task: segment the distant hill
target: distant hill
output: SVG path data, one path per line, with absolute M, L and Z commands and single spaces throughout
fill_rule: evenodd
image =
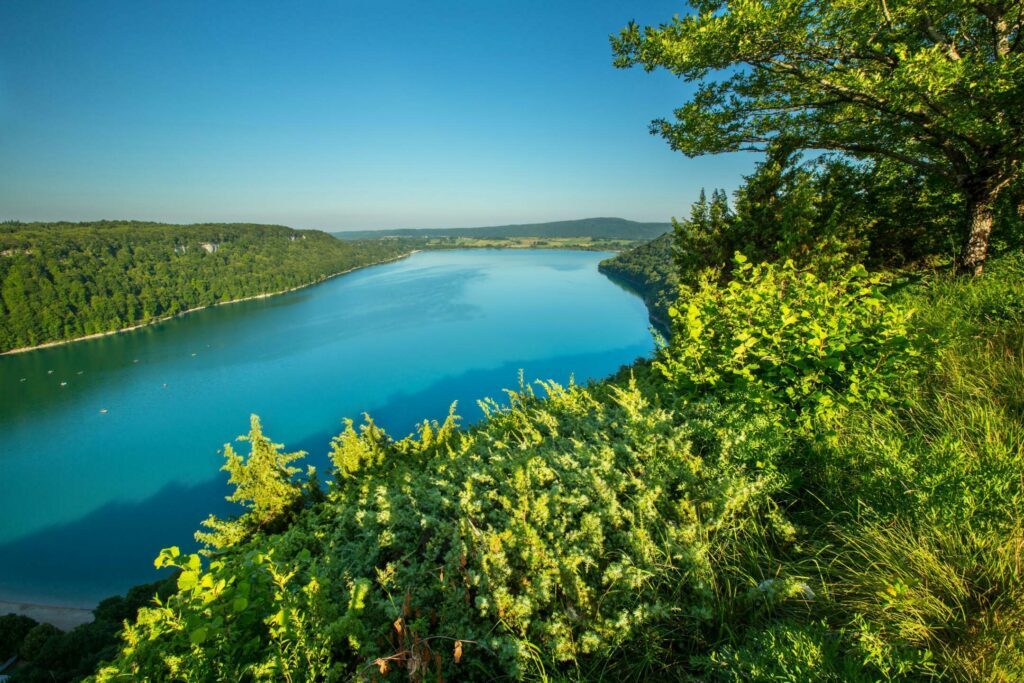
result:
M 652 223 L 636 222 L 620 218 L 601 217 L 566 221 L 465 228 L 370 230 L 336 232 L 332 234 L 340 239 L 349 240 L 389 237 L 467 237 L 496 239 L 518 237 L 574 238 L 583 237 L 614 239 L 650 240 L 671 230 L 671 223 Z

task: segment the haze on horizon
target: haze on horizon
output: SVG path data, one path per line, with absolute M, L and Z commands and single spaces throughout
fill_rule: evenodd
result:
M 559 2 L 430 3 L 320 2 L 299 5 L 265 2 L 95 2 L 7 0 L 0 9 L 0 221 L 131 219 L 173 222 L 230 221 L 274 223 L 327 230 L 478 226 L 609 216 L 658 222 L 685 214 L 701 187 L 734 189 L 755 160 L 749 154 L 688 159 L 648 133 L 648 121 L 667 114 L 686 99 L 687 85 L 667 75 L 613 69 L 608 37 L 630 21 L 656 24 L 680 8 L 672 2 Z

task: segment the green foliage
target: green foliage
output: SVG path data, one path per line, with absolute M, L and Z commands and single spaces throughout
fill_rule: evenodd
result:
M 737 0 L 691 0 L 692 11 L 658 27 L 627 26 L 613 41 L 617 67 L 662 68 L 697 85 L 690 100 L 675 111 L 676 121 L 658 120 L 651 125 L 674 148 L 691 156 L 741 150 L 766 150 L 778 144 L 794 149 L 831 150 L 857 159 L 888 160 L 915 170 L 961 194 L 961 267 L 978 273 L 984 260 L 998 196 L 1021 179 L 1024 41 L 1021 37 L 1022 8 L 1013 2 L 975 5 L 959 1 L 864 3 L 776 0 L 754 3 Z
M 638 292 L 644 299 L 649 309 L 652 320 L 662 328 L 668 328 L 668 307 L 674 302 L 678 292 L 678 277 L 675 263 L 673 259 L 674 237 L 672 233 L 666 233 L 658 238 L 600 262 L 599 269 L 604 274 Z
M 670 309 L 675 341 L 654 364 L 685 396 L 698 397 L 710 391 L 726 391 L 762 406 L 768 413 L 781 409 L 786 419 L 800 424 L 809 432 L 831 422 L 852 406 L 878 406 L 894 400 L 887 388 L 895 378 L 911 371 L 913 351 L 908 330 L 909 312 L 886 302 L 879 276 L 870 276 L 862 266 L 853 267 L 843 276 L 824 282 L 811 273 L 800 272 L 790 260 L 780 266 L 765 264 L 752 266 L 743 255 L 736 254 L 732 281 L 723 287 L 706 280 L 695 293 L 685 290 L 677 306 Z
M 22 640 L 18 649 L 10 653 L 19 655 L 19 665 L 14 671 L 14 679 L 20 683 L 79 681 L 95 672 L 100 662 L 113 658 L 119 650 L 119 635 L 125 621 L 134 621 L 140 608 L 152 602 L 155 596 L 168 596 L 176 587 L 173 580 L 135 586 L 124 597 L 116 596 L 104 600 L 93 610 L 95 620 L 64 632 L 49 624 L 37 624 L 33 620 L 12 615 L 0 618 L 0 629 L 6 624 L 16 623 L 19 632 L 30 626 L 21 636 Z
M 893 289 L 858 267 L 829 282 L 789 265 L 740 266 L 730 284 L 707 283 L 677 304 L 676 335 L 654 364 L 642 363 L 589 388 L 541 383 L 542 399 L 527 385 L 508 393 L 507 405 L 484 400 L 485 421 L 461 431 L 453 411 L 443 423 L 425 422 L 408 438 L 393 440 L 371 421 L 347 424 L 333 444 L 334 477 L 322 502 L 298 508 L 289 525 L 254 534 L 210 559 L 164 550 L 157 564 L 178 569 L 175 593 L 142 611 L 124 632 L 122 650 L 98 673 L 97 680 L 314 680 L 459 678 L 794 680 L 1018 679 L 1024 659 L 1024 578 L 1019 566 L 1024 430 L 1024 352 L 1019 324 L 1024 277 L 1019 258 L 1006 258 L 975 283 L 938 278 Z
M 248 458 L 224 448 L 236 500 L 248 509 L 237 521 L 207 520 L 210 558 L 164 549 L 155 564 L 174 569 L 173 587 L 135 615 L 117 600 L 103 603 L 96 616 L 129 613 L 117 653 L 93 630 L 68 639 L 38 627 L 22 636 L 21 648 L 66 678 L 87 646 L 109 658 L 95 680 L 573 679 L 846 680 L 1024 680 L 1024 478 L 1024 267 L 1020 247 L 1021 7 L 1014 5 L 698 1 L 694 13 L 657 29 L 627 28 L 615 43 L 620 66 L 664 67 L 699 85 L 692 101 L 654 128 L 687 155 L 755 148 L 769 153 L 730 203 L 722 191 L 704 194 L 673 232 L 602 264 L 602 270 L 631 284 L 670 319 L 673 337 L 658 355 L 588 388 L 541 382 L 509 391 L 506 404 L 483 400 L 484 420 L 463 431 L 453 410 L 443 423 L 424 421 L 410 437 L 394 440 L 368 418 L 358 428 L 351 420 L 332 442 L 333 479 L 324 493 L 314 475 L 298 483 L 292 455 L 266 438 L 254 416 Z M 986 274 L 969 282 L 926 270 L 964 234 L 987 229 L 996 214 L 1000 256 Z M 22 268 L 5 270 L 3 314 L 28 330 L 32 311 L 21 302 L 46 298 L 49 285 Z M 920 268 L 903 278 L 871 276 L 861 264 Z M 800 162 L 800 149 L 831 149 L 844 155 Z M 3 254 L 20 268 L 35 254 L 25 246 Z M 960 261 L 985 257 L 969 239 Z M 133 255 L 107 250 L 124 267 Z M 393 238 L 372 248 L 399 249 Z
M 19 653 L 26 636 L 38 623 L 28 617 L 11 613 L 0 617 L 0 663 Z
M 709 655 L 696 658 L 702 668 L 702 675 L 705 680 L 742 682 L 747 681 L 767 681 L 778 682 L 813 681 L 842 683 L 875 680 L 862 664 L 843 651 L 840 639 L 830 630 L 825 622 L 804 623 L 781 620 L 763 629 L 753 630 L 738 642 L 728 642 Z
M 227 500 L 241 505 L 247 511 L 237 519 L 222 520 L 212 515 L 202 523 L 211 531 L 196 533 L 196 539 L 214 549 L 222 549 L 235 545 L 259 530 L 271 531 L 288 520 L 302 500 L 303 487 L 293 479 L 301 470 L 288 464 L 305 456 L 304 452 L 282 453 L 283 444 L 273 444 L 263 433 L 259 417 L 252 415 L 249 435 L 238 437 L 239 441 L 250 442 L 250 454 L 245 458 L 236 453 L 229 443 L 224 446 L 225 463 L 221 470 L 229 472 L 229 483 L 236 487 Z
M 1024 574 L 1021 569 L 1024 498 L 1024 342 L 1020 313 L 1024 300 L 1024 269 L 1020 252 L 993 262 L 990 272 L 970 284 L 942 275 L 929 277 L 924 285 L 906 288 L 900 296 L 916 307 L 929 362 L 918 376 L 897 383 L 896 388 L 907 400 L 898 412 L 854 411 L 844 422 L 833 446 L 812 451 L 793 463 L 804 471 L 809 494 L 828 508 L 828 548 L 820 559 L 828 565 L 842 617 L 857 636 L 856 648 L 893 678 L 921 675 L 937 667 L 947 677 L 962 680 L 1019 680 L 1024 674 Z
M 43 623 L 35 625 L 24 637 L 18 652 L 21 657 L 31 661 L 39 658 L 43 651 L 51 641 L 55 641 L 60 638 L 61 631 L 50 624 Z
M 403 669 L 417 679 L 438 668 L 446 675 L 485 678 L 498 669 L 525 674 L 540 663 L 556 670 L 653 639 L 668 649 L 671 638 L 691 649 L 715 632 L 732 602 L 753 610 L 746 593 L 737 598 L 732 587 L 747 580 L 737 567 L 754 547 L 786 542 L 794 533 L 770 497 L 783 481 L 775 471 L 750 469 L 750 445 L 764 442 L 754 434 L 776 428 L 764 422 L 700 428 L 701 456 L 691 450 L 694 428 L 678 422 L 635 377 L 594 390 L 544 383 L 546 399 L 537 398 L 528 386 L 510 394 L 508 408 L 489 403 L 490 419 L 476 430 L 458 432 L 453 414 L 443 424 L 423 423 L 415 435 L 395 442 L 370 423 L 357 430 L 350 424 L 335 442 L 336 478 L 325 504 L 304 514 L 279 535 L 259 536 L 216 557 L 204 572 L 200 558 L 165 550 L 157 564 L 179 568 L 178 593 L 159 607 L 144 611 L 128 631 L 122 657 L 98 679 L 121 673 L 158 678 L 334 679 L 366 670 Z M 663 671 L 652 650 L 651 672 Z M 644 381 L 654 378 L 648 369 L 639 369 Z M 460 641 L 460 663 L 451 649 Z
M 343 271 L 400 256 L 411 249 L 405 241 L 341 242 L 320 231 L 299 231 L 280 226 L 228 224 L 208 224 L 184 226 L 123 222 L 0 224 L 0 351 L 110 331 L 157 320 L 186 310 L 302 286 Z

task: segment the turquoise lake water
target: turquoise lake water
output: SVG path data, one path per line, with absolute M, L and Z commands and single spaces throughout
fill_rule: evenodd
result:
M 481 417 L 475 400 L 488 396 L 503 399 L 502 388 L 516 386 L 519 368 L 530 378 L 584 381 L 602 377 L 654 349 L 643 301 L 600 275 L 596 264 L 610 254 L 551 250 L 464 250 L 424 252 L 394 263 L 369 268 L 285 295 L 210 309 L 132 332 L 0 358 L 0 598 L 86 606 L 138 583 L 158 579 L 151 562 L 162 546 L 194 547 L 192 533 L 209 513 L 229 514 L 220 448 L 248 429 L 249 413 L 260 414 L 266 434 L 289 449 L 309 451 L 306 461 L 326 473 L 330 437 L 340 431 L 342 418 L 368 412 L 394 436 L 405 436 L 419 419 L 443 417 L 454 399 L 466 423 Z

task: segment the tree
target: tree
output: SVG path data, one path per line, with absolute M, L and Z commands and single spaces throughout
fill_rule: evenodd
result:
M 229 484 L 234 484 L 236 488 L 226 500 L 241 504 L 247 512 L 238 519 L 222 520 L 212 515 L 202 523 L 211 531 L 195 533 L 197 540 L 219 550 L 236 544 L 258 531 L 271 526 L 287 517 L 301 500 L 303 488 L 293 477 L 301 470 L 289 464 L 307 455 L 303 452 L 283 453 L 281 444 L 276 444 L 263 434 L 259 417 L 252 414 L 250 431 L 247 436 L 240 436 L 237 440 L 249 442 L 251 450 L 247 458 L 243 458 L 227 443 L 224 448 L 225 464 L 221 469 L 229 473 Z
M 952 0 L 690 0 L 695 13 L 654 28 L 630 24 L 612 41 L 616 67 L 642 66 L 649 71 L 661 67 L 698 86 L 691 99 L 675 112 L 675 121 L 654 120 L 651 132 L 662 135 L 673 148 L 690 156 L 742 150 L 762 151 L 780 141 L 794 149 L 831 150 L 862 159 L 891 159 L 943 180 L 963 198 L 964 218 L 958 270 L 976 275 L 982 271 L 1000 192 L 1020 181 L 1024 144 L 1024 40 L 1021 3 L 1002 0 L 975 2 Z

